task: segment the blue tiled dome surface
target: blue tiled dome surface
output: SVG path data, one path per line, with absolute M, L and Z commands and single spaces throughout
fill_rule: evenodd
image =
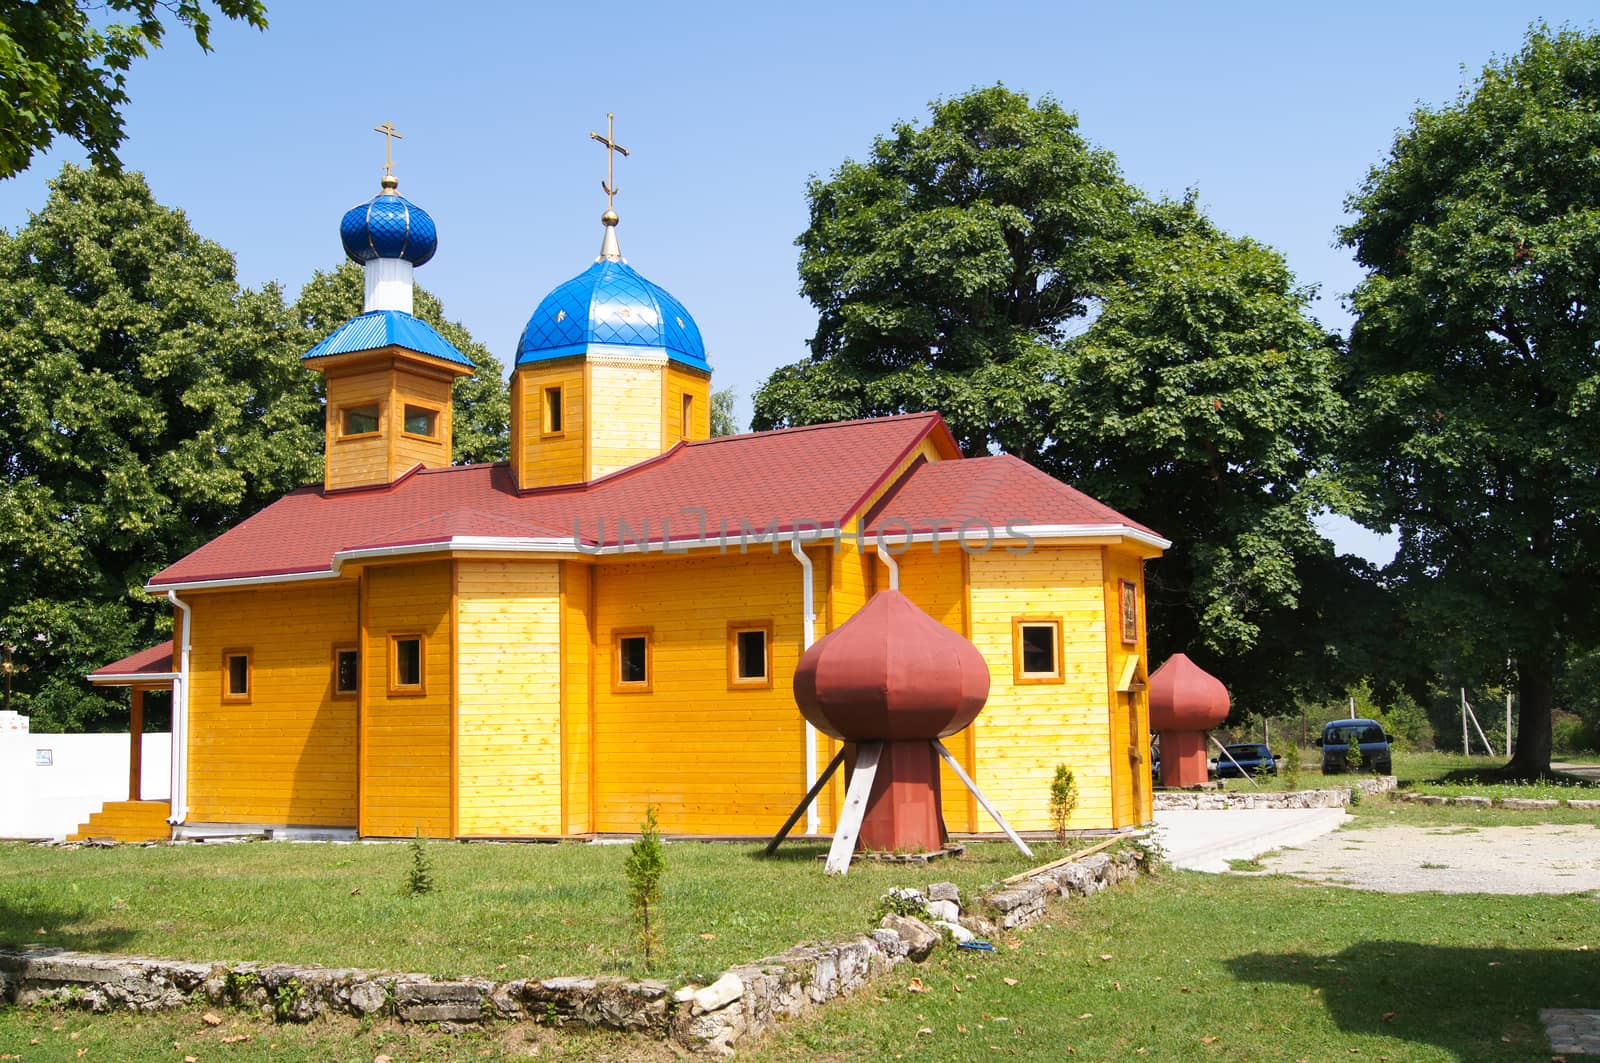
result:
M 623 262 L 603 259 L 583 273 L 560 285 L 543 299 L 528 322 L 517 349 L 516 365 L 585 353 L 592 345 L 632 347 L 663 352 L 671 360 L 709 372 L 702 338 L 694 320 L 679 300 Z
M 362 263 L 379 258 L 400 258 L 420 267 L 432 258 L 437 249 L 437 230 L 430 215 L 398 194 L 383 193 L 347 211 L 341 220 L 340 233 L 343 246 L 351 259 Z
M 346 353 L 397 346 L 468 367 L 474 367 L 474 363 L 427 323 L 409 314 L 393 310 L 378 310 L 364 313 L 346 322 L 304 355 L 302 359 L 311 359 Z

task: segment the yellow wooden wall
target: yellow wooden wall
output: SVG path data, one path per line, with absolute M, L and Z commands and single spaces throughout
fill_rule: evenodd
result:
M 355 642 L 357 635 L 357 588 L 354 580 L 185 595 L 192 607 L 189 773 L 190 821 L 197 822 L 261 823 L 348 827 L 356 824 L 357 786 L 356 698 L 332 698 L 332 646 Z M 223 650 L 247 649 L 252 655 L 252 700 L 247 704 L 221 702 Z
M 801 568 L 785 548 L 777 557 L 765 549 L 737 555 L 600 565 L 597 570 L 595 684 L 596 829 L 603 832 L 636 832 L 647 804 L 657 804 L 663 831 L 758 835 L 775 831 L 810 785 L 804 774 L 804 722 L 793 702 L 792 679 L 803 636 L 800 612 Z M 770 619 L 774 625 L 772 689 L 728 689 L 727 630 L 730 621 Z M 616 694 L 612 688 L 614 629 L 653 626 L 653 692 Z M 826 588 L 827 566 L 819 549 L 815 577 L 819 591 Z
M 561 680 L 562 666 L 560 561 L 460 560 L 457 564 L 457 834 L 468 836 L 528 836 L 561 834 Z
M 1101 548 L 1037 546 L 1023 555 L 1000 548 L 970 556 L 973 641 L 991 665 L 991 695 L 977 727 L 976 746 L 979 785 L 1016 830 L 1049 830 L 1048 791 L 1057 764 L 1065 763 L 1075 774 L 1079 797 L 1070 828 L 1101 828 L 1113 825 L 1112 781 L 1107 750 L 1112 737 L 1109 729 L 1107 639 Z M 1063 621 L 1063 683 L 1015 684 L 1013 664 L 1013 618 L 1021 616 L 1060 616 Z M 981 830 L 997 829 L 985 812 L 978 815 Z
M 419 830 L 424 836 L 441 837 L 452 835 L 452 652 L 451 635 L 452 561 L 374 567 L 366 573 L 366 638 L 363 656 L 363 776 L 361 834 L 370 836 L 409 837 Z M 388 695 L 388 635 L 420 631 L 425 635 L 424 695 Z
M 587 479 L 586 438 L 588 422 L 586 368 L 580 355 L 518 368 L 513 375 L 511 387 L 511 459 L 518 486 L 524 488 L 579 482 Z M 563 431 L 558 434 L 544 435 L 544 388 L 561 386 L 563 395 Z
M 619 364 L 590 361 L 588 384 L 593 414 L 589 427 L 589 478 L 593 479 L 635 464 L 661 453 L 664 366 Z
M 900 589 L 910 600 L 954 632 L 969 637 L 970 622 L 964 577 L 965 565 L 964 556 L 958 544 L 942 544 L 936 553 L 930 545 L 917 547 L 898 558 Z M 942 809 L 948 830 L 959 832 L 977 830 L 979 807 L 967 789 L 949 768 L 941 762 Z M 946 747 L 972 778 L 977 779 L 972 754 L 978 729 L 985 725 L 985 716 L 981 716 L 966 730 L 943 740 Z M 887 586 L 886 569 L 880 565 L 876 570 L 880 586 Z
M 561 562 L 562 632 L 563 653 L 561 671 L 564 806 L 565 814 L 564 833 L 580 834 L 592 831 L 591 799 L 593 732 L 591 716 L 593 705 L 590 697 L 593 663 L 591 648 L 590 588 L 593 572 L 592 565 L 573 561 Z
M 1124 692 L 1117 689 L 1131 658 L 1134 662 L 1136 679 L 1148 679 L 1143 561 L 1133 554 L 1107 546 L 1105 550 L 1105 584 L 1104 595 L 1107 623 L 1108 693 L 1112 739 L 1109 751 L 1114 789 L 1114 821 L 1117 826 L 1141 825 L 1150 821 L 1153 813 L 1149 755 L 1150 741 L 1148 705 L 1144 691 Z M 1137 641 L 1131 646 L 1123 641 L 1120 606 L 1120 583 L 1123 579 L 1134 583 L 1138 589 Z
M 431 468 L 449 466 L 451 458 L 452 407 L 451 400 L 453 376 L 444 370 L 430 371 L 414 364 L 385 361 L 373 366 L 329 367 L 327 371 L 327 402 L 325 414 L 325 485 L 331 489 L 387 483 L 419 463 Z M 339 439 L 338 424 L 341 409 L 376 402 L 380 412 L 379 435 L 352 439 Z M 404 404 L 409 400 L 439 411 L 438 429 L 433 439 L 408 436 L 403 432 Z
M 682 440 L 702 440 L 710 437 L 710 379 L 709 374 L 670 363 L 665 370 L 663 396 L 661 450 L 665 451 Z M 685 394 L 692 396 L 693 404 L 690 424 L 685 432 L 682 422 L 682 401 Z

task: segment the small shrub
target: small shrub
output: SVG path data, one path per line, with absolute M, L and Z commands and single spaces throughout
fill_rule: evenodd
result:
M 298 979 L 292 978 L 279 986 L 274 995 L 272 1005 L 275 1018 L 281 1022 L 292 1017 L 298 1004 L 306 994 L 304 988 Z
M 1301 754 L 1298 742 L 1291 742 L 1285 755 L 1282 768 L 1287 788 L 1291 790 L 1300 790 Z
M 1067 839 L 1067 824 L 1075 807 L 1078 796 L 1073 773 L 1066 765 L 1062 764 L 1057 766 L 1053 780 L 1050 786 L 1049 803 L 1049 812 L 1058 838 L 1064 846 Z
M 880 897 L 877 908 L 871 919 L 871 926 L 876 927 L 884 917 L 891 914 L 922 919 L 928 918 L 925 899 L 916 891 L 900 887 L 893 887 Z
M 623 867 L 628 883 L 628 895 L 646 968 L 652 967 L 661 952 L 659 907 L 661 892 L 661 880 L 667 868 L 659 833 L 656 806 L 648 805 L 640 836 L 632 847 Z
M 419 828 L 416 837 L 409 843 L 412 862 L 407 874 L 405 892 L 412 896 L 424 895 L 433 892 L 435 884 L 431 862 L 421 837 Z
M 1360 740 L 1360 734 L 1358 730 L 1351 729 L 1344 732 L 1345 740 L 1345 765 L 1348 772 L 1355 773 L 1361 772 L 1363 768 L 1363 755 Z

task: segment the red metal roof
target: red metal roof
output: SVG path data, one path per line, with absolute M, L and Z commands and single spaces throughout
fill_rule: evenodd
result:
M 110 682 L 124 679 L 131 683 L 134 677 L 142 676 L 159 677 L 174 673 L 173 640 L 167 641 L 140 651 L 88 673 L 91 681 Z
M 150 589 L 227 580 L 307 577 L 332 572 L 340 554 L 504 546 L 562 551 L 670 542 L 738 543 L 741 538 L 837 525 L 851 518 L 926 439 L 936 436 L 960 453 L 938 413 L 923 413 L 749 434 L 680 444 L 662 455 L 593 482 L 519 492 L 505 463 L 419 470 L 383 486 L 326 492 L 319 486 L 298 489 L 151 578 Z M 949 497 L 965 500 L 974 513 L 1060 521 L 1071 512 L 1092 523 L 1133 523 L 1013 458 L 934 462 L 910 477 L 893 496 L 897 500 L 912 489 L 918 514 Z M 1011 462 L 1020 472 L 981 474 L 1003 468 L 994 462 Z M 948 465 L 963 471 L 925 475 Z M 968 510 L 949 513 L 958 525 Z M 755 538 L 751 548 L 770 548 Z M 1011 506 L 1018 497 L 1031 505 Z
M 1120 525 L 1159 539 L 1161 535 L 1015 457 L 1004 455 L 920 464 L 868 515 L 868 534 L 904 535 L 909 527 L 911 534 L 960 530 L 964 522 L 976 535 L 983 526 L 1002 533 L 1007 526 L 1095 526 Z

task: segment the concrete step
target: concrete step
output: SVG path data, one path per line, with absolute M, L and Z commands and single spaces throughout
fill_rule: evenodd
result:
M 1311 809 L 1245 809 L 1160 811 L 1155 814 L 1156 836 L 1165 850 L 1169 863 L 1179 868 L 1217 873 L 1227 871 L 1229 860 L 1250 858 L 1272 850 L 1299 845 L 1333 831 L 1351 818 L 1342 808 L 1315 808 Z

